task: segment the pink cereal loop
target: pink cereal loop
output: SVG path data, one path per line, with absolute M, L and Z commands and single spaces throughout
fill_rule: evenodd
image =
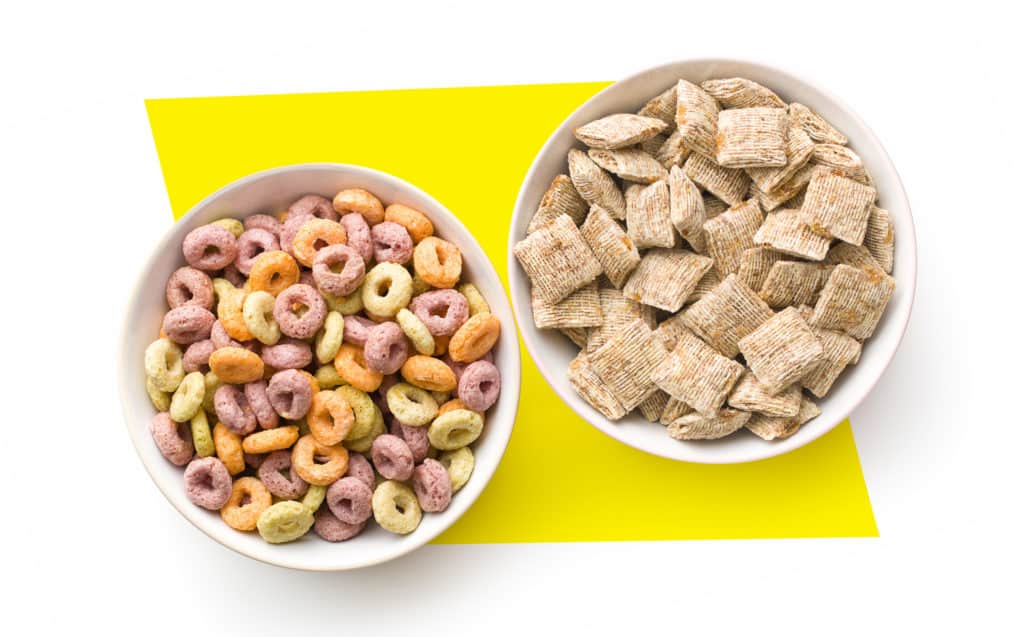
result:
M 465 297 L 457 291 L 450 289 L 440 289 L 426 292 L 413 298 L 410 304 L 410 308 L 417 317 L 425 324 L 433 336 L 449 336 L 455 333 L 458 329 L 467 319 L 469 315 L 469 305 Z
M 418 463 L 423 461 L 428 455 L 430 448 L 428 433 L 428 427 L 421 427 L 405 425 L 398 421 L 397 418 L 392 417 L 389 432 L 392 435 L 402 438 L 409 447 L 413 455 L 414 462 Z
M 348 540 L 358 535 L 365 528 L 366 522 L 358 524 L 350 524 L 343 522 L 333 515 L 328 507 L 321 507 L 315 517 L 314 527 L 314 532 L 323 539 L 330 542 L 339 542 Z
M 402 330 L 395 322 L 387 321 L 374 326 L 369 330 L 364 347 L 364 356 L 368 368 L 379 373 L 387 375 L 396 373 L 409 357 L 409 344 Z
M 254 431 L 257 426 L 257 419 L 248 402 L 246 395 L 240 387 L 229 384 L 225 384 L 218 387 L 214 395 L 214 409 L 218 419 L 228 430 L 236 434 L 244 436 Z
M 188 266 L 184 266 L 174 271 L 168 280 L 165 289 L 166 299 L 169 307 L 173 309 L 183 305 L 196 305 L 208 310 L 212 309 L 214 301 L 214 292 L 210 276 L 199 270 Z
M 281 230 L 282 224 L 274 216 L 267 214 L 254 214 L 243 219 L 243 226 L 246 230 L 255 229 L 260 229 L 268 231 L 277 238 Z
M 276 297 L 273 312 L 274 318 L 277 322 L 282 333 L 293 338 L 305 339 L 313 337 L 323 324 L 327 314 L 327 306 L 322 296 L 313 287 L 303 284 L 297 283 L 284 290 Z M 297 313 L 293 306 L 300 306 L 305 308 L 304 314 Z
M 458 397 L 470 410 L 482 412 L 490 408 L 497 400 L 500 394 L 501 382 L 500 373 L 497 367 L 490 362 L 483 360 L 477 360 L 466 367 L 461 376 L 458 383 Z
M 374 249 L 370 226 L 362 215 L 357 213 L 348 213 L 341 216 L 340 222 L 345 229 L 347 234 L 347 244 L 352 248 L 357 251 L 364 260 L 364 264 L 368 264 L 373 259 L 374 253 Z
M 226 504 L 232 492 L 232 478 L 225 465 L 217 457 L 194 458 L 185 469 L 184 476 L 186 495 L 193 504 L 209 510 L 218 510 Z
M 369 460 L 364 455 L 350 451 L 348 467 L 345 474 L 346 477 L 354 477 L 363 482 L 371 489 L 375 486 L 375 479 L 374 470 Z
M 309 409 L 312 399 L 312 388 L 309 381 L 301 371 L 291 369 L 277 372 L 271 377 L 268 386 L 268 397 L 276 412 L 282 417 L 289 420 L 297 420 L 305 416 Z
M 266 429 L 277 427 L 279 424 L 279 416 L 271 404 L 267 392 L 268 383 L 264 379 L 245 384 L 244 388 L 244 392 L 249 405 L 255 416 L 257 421 L 261 428 Z
M 343 477 L 329 486 L 326 493 L 325 502 L 330 511 L 340 520 L 349 524 L 359 524 L 365 522 L 372 514 L 372 489 L 360 479 L 353 477 Z
M 292 463 L 290 450 L 279 450 L 269 453 L 261 464 L 257 471 L 257 475 L 271 493 L 279 498 L 290 499 L 299 498 L 305 494 L 309 485 L 296 473 Z M 287 470 L 288 474 L 287 479 L 281 472 Z
M 255 228 L 244 231 L 237 239 L 238 253 L 235 260 L 235 265 L 239 272 L 245 275 L 249 274 L 253 264 L 257 257 L 264 252 L 275 251 L 281 249 L 276 235 L 264 229 Z
M 175 423 L 165 411 L 155 415 L 150 424 L 150 431 L 156 445 L 163 456 L 174 465 L 183 466 L 191 460 L 194 450 L 189 429 L 187 425 Z
M 345 318 L 343 330 L 343 341 L 360 347 L 364 347 L 370 331 L 377 323 L 364 317 L 358 316 L 349 316 Z
M 374 466 L 379 474 L 387 479 L 404 481 L 411 477 L 414 465 L 413 454 L 407 443 L 399 437 L 388 434 L 379 435 L 373 442 L 371 449 L 371 456 Z
M 208 362 L 210 356 L 216 348 L 211 339 L 204 339 L 190 344 L 186 350 L 182 358 L 184 371 L 188 373 L 199 371 L 205 374 L 209 369 Z
M 336 296 L 347 296 L 356 290 L 362 282 L 365 272 L 365 263 L 361 255 L 352 247 L 342 244 L 333 244 L 320 249 L 314 258 L 312 269 L 312 276 L 318 288 L 323 291 Z M 335 267 L 341 267 L 340 273 L 335 271 Z
M 167 312 L 163 319 L 162 328 L 169 339 L 178 344 L 189 344 L 209 338 L 216 318 L 213 313 L 206 309 L 197 305 L 181 305 Z
M 448 471 L 440 462 L 428 458 L 414 469 L 412 479 L 413 488 L 422 510 L 428 512 L 438 512 L 443 511 L 449 506 L 451 499 L 451 485 Z
M 264 346 L 261 350 L 261 357 L 265 364 L 276 370 L 293 369 L 301 369 L 307 367 L 312 362 L 313 356 L 310 344 L 302 340 L 289 337 L 284 337 L 276 345 Z
M 385 262 L 391 262 L 405 264 L 412 258 L 413 250 L 413 241 L 406 228 L 394 222 L 384 221 L 372 227 L 371 231 L 374 253 L 374 258 L 378 263 Z
M 288 209 L 289 219 L 296 217 L 314 217 L 333 221 L 337 221 L 339 216 L 333 205 L 332 201 L 320 195 L 313 194 L 309 194 L 300 198 L 291 204 Z
M 209 271 L 221 270 L 234 262 L 237 255 L 237 243 L 234 234 L 219 225 L 208 224 L 194 229 L 187 234 L 182 245 L 182 250 L 185 258 L 189 265 L 200 270 Z

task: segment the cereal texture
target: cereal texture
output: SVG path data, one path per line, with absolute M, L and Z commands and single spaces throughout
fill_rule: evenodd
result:
M 728 168 L 760 168 L 783 167 L 787 165 L 788 119 L 785 109 L 776 108 L 743 108 L 720 111 L 718 118 L 718 131 L 716 139 L 716 160 L 720 166 Z
M 820 294 L 810 321 L 811 325 L 821 328 L 841 331 L 859 340 L 866 339 L 872 335 L 895 289 L 895 280 L 881 272 L 876 270 L 864 270 L 841 264 L 835 267 Z
M 738 342 L 774 315 L 772 310 L 757 294 L 744 284 L 734 275 L 729 275 L 717 287 L 687 309 L 683 315 L 683 324 L 726 358 L 733 358 L 740 352 Z
M 652 137 L 665 130 L 668 125 L 663 121 L 652 117 L 630 114 L 613 114 L 594 121 L 575 129 L 574 133 L 577 139 L 591 148 L 602 149 L 618 149 L 638 144 Z
M 875 189 L 830 170 L 817 169 L 809 184 L 801 211 L 811 216 L 817 224 L 826 230 L 830 236 L 852 244 L 859 245 L 863 242 L 876 193 Z
M 815 334 L 796 308 L 790 307 L 773 316 L 752 332 L 739 341 L 739 348 L 751 370 L 769 394 L 775 395 L 803 377 L 824 359 L 824 349 Z
M 657 247 L 668 248 L 675 246 L 676 237 L 670 215 L 670 201 L 668 184 L 664 181 L 657 181 L 645 187 L 635 186 L 635 196 L 627 196 L 627 212 L 626 219 L 629 236 L 638 249 Z
M 647 252 L 623 288 L 623 294 L 629 299 L 670 312 L 678 311 L 695 288 L 698 282 L 712 266 L 712 259 L 685 250 L 663 249 L 654 249 Z
M 711 158 L 715 156 L 715 140 L 717 129 L 719 106 L 715 99 L 699 87 L 685 80 L 679 80 L 676 89 L 677 98 L 676 105 L 676 123 L 683 145 L 705 157 Z
M 653 372 L 661 365 L 668 353 L 654 336 L 650 327 L 641 319 L 636 319 L 623 328 L 589 356 L 591 367 L 606 385 L 622 406 L 627 411 L 636 407 L 657 389 L 652 379 Z
M 817 225 L 816 219 L 802 210 L 792 209 L 782 209 L 768 214 L 763 224 L 756 232 L 753 239 L 756 245 L 794 256 L 814 261 L 820 261 L 827 253 L 830 243 L 830 234 Z
M 561 174 L 556 176 L 542 198 L 537 210 L 531 220 L 526 232 L 531 233 L 563 214 L 569 216 L 577 226 L 582 223 L 588 211 L 588 206 L 586 202 L 578 193 L 568 175 Z
M 719 354 L 692 333 L 684 330 L 679 333 L 675 347 L 655 372 L 653 378 L 654 383 L 673 398 L 682 401 L 705 416 L 713 416 L 724 403 L 735 383 L 743 372 L 743 366 Z
M 741 256 L 745 250 L 754 247 L 754 238 L 763 221 L 763 217 L 759 206 L 755 200 L 751 199 L 739 205 L 735 205 L 725 212 L 705 222 L 703 226 L 708 255 L 714 260 L 714 266 L 719 275 L 724 278 L 736 272 L 739 268 Z
M 585 222 L 580 228 L 580 232 L 601 266 L 604 273 L 613 285 L 620 288 L 624 285 L 630 274 L 641 261 L 638 249 L 634 242 L 606 210 L 598 206 L 593 206 Z
M 793 435 L 801 426 L 821 413 L 820 409 L 812 401 L 804 399 L 796 416 L 782 417 L 770 416 L 763 414 L 754 414 L 746 423 L 746 428 L 759 437 L 767 441 L 787 438 Z
M 573 292 L 594 280 L 602 271 L 602 267 L 572 220 L 565 216 L 561 216 L 516 244 L 513 250 L 515 255 L 531 280 L 539 298 L 549 303 L 557 303 Z
M 670 437 L 679 440 L 710 440 L 722 438 L 731 434 L 740 429 L 750 420 L 752 415 L 748 412 L 731 409 L 724 409 L 710 416 L 695 413 L 685 415 L 671 422 L 668 426 L 667 431 Z

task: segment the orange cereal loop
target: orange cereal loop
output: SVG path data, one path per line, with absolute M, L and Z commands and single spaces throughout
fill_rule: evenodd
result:
M 324 486 L 329 485 L 341 478 L 348 469 L 348 450 L 339 445 L 324 445 L 317 441 L 311 433 L 299 438 L 292 450 L 292 466 L 299 477 L 310 484 Z
M 325 390 L 314 394 L 306 419 L 311 434 L 317 442 L 326 445 L 335 445 L 341 442 L 351 430 L 354 424 L 354 414 L 352 408 L 344 397 L 335 391 Z
M 440 359 L 422 355 L 415 355 L 408 358 L 402 366 L 400 370 L 401 375 L 408 383 L 429 391 L 453 391 L 457 386 L 457 381 L 454 371 L 445 362 Z
M 213 427 L 212 433 L 215 451 L 216 455 L 232 475 L 240 473 L 246 468 L 240 436 L 231 431 L 222 423 L 218 422 Z
M 369 393 L 378 389 L 383 379 L 383 375 L 367 368 L 364 356 L 363 348 L 349 343 L 343 343 L 340 347 L 334 361 L 335 368 L 341 378 L 350 385 L 364 392 Z
M 436 288 L 452 288 L 457 284 L 462 272 L 462 258 L 461 253 L 455 245 L 436 237 L 427 237 L 416 246 L 413 253 L 413 265 L 415 273 L 427 283 Z
M 314 217 L 300 226 L 296 233 L 292 243 L 292 252 L 299 263 L 308 267 L 312 267 L 314 259 L 318 250 L 328 245 L 343 244 L 347 242 L 347 235 L 343 226 L 338 222 Z
M 500 320 L 491 313 L 484 312 L 470 317 L 455 333 L 451 338 L 448 352 L 453 361 L 467 363 L 480 359 L 494 346 L 500 333 Z
M 451 336 L 447 335 L 440 336 L 434 336 L 435 347 L 434 356 L 442 356 L 448 352 Z
M 262 454 L 284 449 L 291 447 L 299 437 L 298 426 L 289 425 L 258 431 L 247 436 L 242 441 L 242 449 L 245 453 L 254 454 Z
M 272 505 L 272 497 L 270 493 L 259 479 L 252 477 L 241 477 L 233 482 L 231 495 L 227 502 L 220 510 L 220 514 L 225 523 L 236 530 L 245 531 L 250 531 L 256 528 L 258 517 Z
M 218 320 L 226 333 L 233 339 L 239 341 L 248 341 L 253 339 L 254 337 L 245 322 L 243 309 L 246 293 L 238 291 L 225 298 L 218 304 L 217 311 Z
M 340 191 L 333 199 L 333 207 L 341 215 L 354 212 L 363 216 L 369 225 L 375 225 L 383 221 L 385 212 L 383 205 L 379 199 L 371 193 L 363 189 L 355 188 Z
M 264 365 L 259 355 L 246 349 L 235 347 L 225 347 L 216 350 L 210 355 L 208 363 L 211 370 L 222 382 L 232 384 L 242 384 L 259 380 L 263 377 Z
M 293 257 L 284 251 L 276 250 L 262 253 L 254 260 L 250 273 L 248 283 L 252 291 L 265 291 L 275 296 L 285 289 L 298 282 L 300 273 L 298 265 Z
M 457 410 L 462 410 L 475 411 L 469 409 L 460 399 L 456 398 L 446 402 L 439 407 L 437 414 L 439 416 L 450 411 Z M 481 413 L 480 411 L 475 413 Z
M 414 243 L 418 243 L 427 237 L 433 235 L 434 231 L 433 225 L 427 216 L 417 210 L 401 204 L 391 204 L 386 209 L 384 215 L 384 220 L 396 223 L 404 227 L 410 235 Z

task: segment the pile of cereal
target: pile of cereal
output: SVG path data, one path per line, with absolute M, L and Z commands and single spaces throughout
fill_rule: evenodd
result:
M 371 516 L 386 530 L 403 535 L 416 529 L 424 512 L 442 512 L 469 478 L 475 464 L 470 446 L 482 433 L 486 411 L 498 400 L 501 379 L 492 354 L 501 326 L 472 282 L 462 282 L 462 255 L 456 246 L 435 236 L 432 223 L 423 213 L 398 203 L 386 207 L 371 192 L 348 188 L 331 199 L 312 194 L 301 197 L 280 215 L 254 214 L 242 220 L 223 219 L 190 231 L 181 246 L 187 265 L 174 272 L 165 286 L 169 310 L 163 319 L 160 337 L 145 352 L 146 389 L 158 412 L 150 426 L 154 441 L 167 460 L 184 468 L 187 497 L 199 507 L 218 511 L 228 525 L 241 531 L 257 530 L 267 542 L 293 542 L 313 528 L 325 541 L 344 541 L 360 533 Z
M 858 361 L 863 340 L 871 336 L 893 293 L 894 228 L 863 163 L 838 130 L 803 104 L 786 103 L 768 88 L 740 77 L 693 84 L 683 79 L 646 103 L 636 114 L 613 114 L 575 129 L 575 137 L 588 148 L 568 151 L 568 175 L 558 175 L 545 193 L 523 239 L 513 251 L 532 283 L 532 311 L 537 328 L 559 330 L 581 349 L 567 371 L 572 386 L 585 401 L 609 419 L 617 421 L 636 408 L 645 419 L 667 425 L 668 435 L 680 440 L 723 438 L 744 427 L 767 441 L 788 437 L 821 412 L 808 395 L 823 398 L 846 366 Z

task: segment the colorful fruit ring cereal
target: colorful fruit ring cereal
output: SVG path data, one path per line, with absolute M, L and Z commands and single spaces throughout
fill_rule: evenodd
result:
M 433 354 L 435 347 L 434 339 L 428 328 L 416 315 L 406 308 L 402 308 L 396 315 L 395 318 L 401 329 L 419 354 L 428 355 Z
M 277 427 L 279 423 L 279 416 L 271 404 L 267 392 L 268 383 L 264 380 L 259 380 L 245 384 L 244 389 L 245 397 L 252 412 L 261 428 L 266 429 Z
M 467 446 L 476 440 L 482 432 L 483 424 L 483 418 L 479 413 L 469 410 L 452 410 L 434 419 L 428 430 L 428 435 L 432 446 L 440 450 L 452 450 Z
M 372 488 L 363 481 L 355 477 L 343 477 L 328 487 L 325 500 L 327 507 L 336 518 L 349 524 L 355 525 L 363 523 L 372 516 L 372 501 L 373 493 Z
M 455 333 L 467 319 L 469 315 L 468 303 L 464 297 L 454 290 L 448 289 L 429 291 L 419 295 L 412 299 L 410 308 L 413 312 L 427 327 L 434 336 L 449 336 Z
M 438 512 L 446 510 L 451 501 L 452 493 L 450 478 L 446 468 L 438 461 L 427 458 L 413 470 L 412 485 L 421 509 L 426 512 Z
M 347 245 L 355 250 L 363 260 L 365 265 L 373 259 L 373 243 L 370 228 L 363 216 L 357 213 L 350 213 L 342 216 L 339 222 L 345 228 L 348 238 Z
M 201 408 L 205 390 L 204 375 L 197 371 L 187 374 L 172 395 L 171 401 L 168 412 L 171 418 L 176 422 L 181 423 L 190 421 Z
M 378 324 L 370 329 L 364 348 L 364 357 L 367 368 L 382 374 L 393 374 L 402 368 L 409 355 L 409 345 L 401 328 L 396 322 L 387 321 Z
M 351 436 L 342 443 L 348 450 L 363 453 L 368 453 L 371 449 L 373 441 L 380 435 L 385 432 L 385 423 L 381 412 L 371 400 L 372 418 L 370 429 L 368 434 L 360 438 L 356 438 Z
M 192 459 L 186 468 L 184 474 L 185 491 L 188 498 L 193 504 L 209 510 L 220 510 L 228 501 L 232 493 L 232 477 L 222 462 L 216 458 L 210 457 Z
M 281 250 L 276 234 L 263 229 L 255 228 L 244 231 L 238 238 L 238 252 L 234 264 L 239 273 L 248 276 L 251 272 L 252 267 L 259 255 L 267 252 Z
M 295 338 L 304 339 L 313 337 L 323 324 L 328 310 L 324 299 L 313 287 L 303 284 L 295 284 L 282 291 L 276 298 L 273 313 L 282 333 Z
M 298 282 L 300 273 L 298 265 L 292 256 L 281 250 L 261 253 L 253 263 L 250 272 L 248 283 L 251 291 L 261 290 L 276 295 Z
M 352 294 L 345 296 L 338 296 L 325 292 L 321 292 L 330 310 L 338 312 L 347 317 L 363 311 L 362 290 L 361 284 Z
M 244 225 L 240 220 L 228 217 L 216 220 L 210 223 L 213 225 L 219 226 L 231 232 L 237 239 L 244 231 Z
M 318 485 L 329 485 L 343 476 L 347 470 L 348 458 L 348 451 L 340 445 L 330 446 L 321 444 L 311 435 L 306 435 L 299 438 L 292 450 L 292 464 L 300 477 L 308 483 Z
M 478 360 L 467 366 L 458 383 L 458 397 L 470 410 L 482 412 L 490 408 L 497 400 L 500 392 L 501 382 L 499 369 L 491 363 L 483 360 Z
M 271 233 L 276 237 L 280 234 L 281 224 L 276 218 L 268 214 L 256 214 L 247 216 L 243 220 L 243 226 L 246 230 L 257 229 L 261 229 Z
M 415 494 L 409 487 L 399 482 L 391 480 L 386 480 L 378 485 L 373 493 L 372 504 L 374 518 L 381 527 L 393 533 L 400 534 L 409 534 L 417 528 L 423 516 Z
M 346 438 L 350 440 L 365 437 L 370 433 L 373 427 L 375 410 L 375 406 L 370 396 L 365 392 L 349 385 L 337 387 L 336 392 L 343 397 L 353 411 L 354 423 Z
M 459 491 L 468 481 L 473 471 L 475 464 L 475 459 L 473 454 L 469 447 L 462 447 L 462 448 L 441 453 L 438 460 L 448 471 L 451 484 L 452 493 Z
M 373 321 L 361 316 L 350 316 L 345 319 L 343 334 L 343 341 L 360 347 L 364 347 L 370 330 L 377 324 Z
M 264 454 L 290 448 L 299 437 L 298 427 L 294 425 L 288 425 L 275 428 L 262 430 L 248 435 L 242 441 L 243 452 L 251 454 Z
M 217 307 L 217 318 L 224 330 L 231 338 L 243 342 L 252 340 L 253 336 L 245 323 L 243 311 L 244 302 L 247 294 L 244 290 L 233 289 L 221 295 Z
M 411 477 L 414 466 L 413 454 L 407 443 L 400 437 L 388 434 L 384 434 L 377 437 L 373 442 L 371 448 L 371 457 L 377 472 L 386 479 L 407 480 Z
M 206 413 L 202 408 L 191 419 L 189 423 L 194 448 L 195 452 L 198 457 L 207 457 L 215 454 L 215 447 L 213 442 L 212 433 Z
M 250 406 L 243 390 L 235 385 L 225 384 L 218 388 L 215 395 L 214 405 L 217 418 L 231 431 L 240 435 L 247 435 L 257 428 L 257 419 Z
M 466 298 L 469 305 L 469 311 L 471 317 L 481 313 L 490 313 L 490 306 L 473 283 L 465 283 L 458 286 L 457 290 Z
M 314 516 L 312 511 L 301 503 L 287 500 L 273 504 L 260 514 L 257 520 L 257 529 L 261 537 L 270 544 L 287 543 L 298 539 L 307 533 L 314 524 Z
M 315 194 L 309 194 L 300 198 L 291 204 L 288 209 L 288 214 L 289 218 L 306 218 L 313 217 L 326 220 L 335 221 L 338 219 L 338 215 L 331 201 L 325 197 Z
M 163 331 L 171 341 L 180 344 L 190 344 L 208 338 L 213 324 L 216 318 L 211 311 L 196 305 L 182 305 L 167 312 L 164 317 L 162 324 Z
M 468 409 L 464 403 L 457 398 L 448 401 L 440 405 L 437 416 L 439 416 L 450 411 L 457 409 Z
M 216 390 L 224 384 L 212 370 L 206 373 L 204 377 L 204 383 L 205 387 L 203 405 L 204 410 L 211 413 L 215 413 L 215 407 L 214 403 Z
M 250 531 L 256 528 L 259 515 L 273 504 L 271 495 L 264 485 L 257 479 L 252 477 L 242 477 L 234 480 L 230 497 L 220 510 L 220 514 L 225 523 L 236 530 L 245 531 Z
M 301 501 L 302 505 L 309 509 L 311 512 L 315 512 L 324 502 L 326 495 L 327 487 L 323 485 L 310 485 Z
M 146 391 L 149 398 L 154 407 L 158 411 L 167 411 L 170 405 L 171 395 L 167 392 L 160 390 L 156 385 L 151 377 L 146 376 L 145 383 Z
M 200 270 L 187 266 L 183 266 L 175 271 L 168 280 L 165 289 L 165 294 L 168 305 L 172 309 L 185 305 L 195 305 L 209 310 L 213 308 L 214 298 L 214 291 L 210 277 Z
M 208 365 L 209 357 L 216 348 L 211 338 L 192 343 L 185 351 L 182 360 L 183 368 L 187 373 L 196 372 L 201 372 L 205 374 L 209 369 Z
M 460 380 L 465 368 L 472 363 L 454 361 L 449 354 L 445 354 L 442 359 L 454 372 L 457 380 Z M 493 355 L 492 351 L 489 351 L 478 360 L 482 360 L 490 362 L 493 362 Z
M 150 431 L 156 445 L 163 456 L 173 464 L 180 466 L 187 464 L 192 457 L 194 450 L 189 429 L 176 422 L 164 411 L 155 415 L 150 424 Z
M 287 337 L 282 339 L 276 344 L 263 347 L 261 351 L 261 357 L 265 365 L 276 370 L 295 369 L 302 369 L 310 365 L 313 359 L 312 350 L 309 343 L 299 339 Z
M 287 450 L 279 450 L 271 453 L 266 456 L 256 471 L 259 478 L 271 493 L 278 498 L 291 499 L 301 498 L 306 492 L 309 486 L 296 472 L 292 465 L 291 452 Z M 288 471 L 288 478 L 283 474 Z
M 365 527 L 366 522 L 353 525 L 338 520 L 328 508 L 324 507 L 319 510 L 315 516 L 314 531 L 323 539 L 330 542 L 339 542 L 348 540 L 358 535 Z
M 387 403 L 391 412 L 401 423 L 412 426 L 424 426 L 428 424 L 435 418 L 438 408 L 436 401 L 427 391 L 409 384 L 400 382 L 389 389 L 386 395 Z
M 347 245 L 339 243 L 324 247 L 317 252 L 313 260 L 312 269 L 312 276 L 318 289 L 337 296 L 345 296 L 355 291 L 361 284 L 365 275 L 365 262 L 361 255 L 353 248 Z
M 241 437 L 228 429 L 223 423 L 217 422 L 213 428 L 213 438 L 216 454 L 233 476 L 245 470 L 245 462 L 241 442 Z
M 309 381 L 300 371 L 292 369 L 278 371 L 271 377 L 268 384 L 267 393 L 268 398 L 275 411 L 283 418 L 290 420 L 296 420 L 302 418 L 307 414 L 312 401 L 313 390 Z
M 360 453 L 351 452 L 349 455 L 349 464 L 346 472 L 345 477 L 352 477 L 359 480 L 372 490 L 375 485 L 375 475 L 374 470 L 368 459 Z
M 380 223 L 384 218 L 384 207 L 380 200 L 370 192 L 360 188 L 344 189 L 337 193 L 333 200 L 333 208 L 342 215 L 353 212 L 361 215 L 370 226 Z
M 409 234 L 414 243 L 418 243 L 427 237 L 433 235 L 434 230 L 433 225 L 427 216 L 417 210 L 401 204 L 391 204 L 385 209 L 384 220 L 403 226 Z
M 193 459 L 185 469 L 184 476 L 185 489 L 187 497 L 193 504 L 209 510 L 219 510 L 226 504 L 232 494 L 232 478 L 227 469 L 221 461 L 213 457 L 206 457 Z
M 315 352 L 317 361 L 322 364 L 326 364 L 332 362 L 343 341 L 345 319 L 339 312 L 331 311 L 326 316 L 323 327 L 319 330 L 315 338 Z
M 274 296 L 264 291 L 252 291 L 245 297 L 242 309 L 243 319 L 249 332 L 264 345 L 274 345 L 281 339 L 281 331 L 273 317 L 273 312 L 275 300 Z
M 187 234 L 183 242 L 182 248 L 185 259 L 189 265 L 200 270 L 209 271 L 221 270 L 234 262 L 237 255 L 237 240 L 233 233 L 217 225 L 208 224 L 194 229 Z
M 346 383 L 337 372 L 332 362 L 331 364 L 323 365 L 318 368 L 314 376 L 321 388 L 328 389 L 334 389 Z
M 164 392 L 172 392 L 177 389 L 185 374 L 183 366 L 182 353 L 180 348 L 168 339 L 161 338 L 148 345 L 144 356 L 144 366 L 147 377 L 151 379 L 156 388 Z
M 216 320 L 211 329 L 210 339 L 212 342 L 215 350 L 225 347 L 236 347 L 243 348 L 242 344 L 234 340 L 228 335 L 220 321 Z
M 363 348 L 344 342 L 340 347 L 334 361 L 335 368 L 340 376 L 350 385 L 364 392 L 373 392 L 379 387 L 383 377 L 380 373 L 372 370 L 367 367 Z
M 362 287 L 362 301 L 367 312 L 385 317 L 393 317 L 399 310 L 408 305 L 412 296 L 411 274 L 405 268 L 395 263 L 379 263 L 366 274 Z
M 450 391 L 456 389 L 457 383 L 455 373 L 443 360 L 429 356 L 417 355 L 408 358 L 401 367 L 401 375 L 408 383 L 420 388 L 430 391 Z
M 462 268 L 462 258 L 461 253 L 455 245 L 436 237 L 427 237 L 416 246 L 413 256 L 413 263 L 416 274 L 433 287 L 440 288 L 451 288 L 455 286 L 461 276 Z
M 429 439 L 427 435 L 426 427 L 420 427 L 404 425 L 396 418 L 392 416 L 389 431 L 391 435 L 401 438 L 408 446 L 411 453 L 414 463 L 422 462 L 428 455 L 430 451 L 430 446 Z
M 210 368 L 222 382 L 233 384 L 243 384 L 261 379 L 263 377 L 264 365 L 259 355 L 246 349 L 235 347 L 226 347 L 215 350 L 210 356 L 209 361 Z
M 298 262 L 307 267 L 312 267 L 314 260 L 319 249 L 326 246 L 346 243 L 347 237 L 344 227 L 335 221 L 315 218 L 308 220 L 298 228 L 292 241 L 291 248 L 292 254 Z
M 470 362 L 478 360 L 491 350 L 500 335 L 500 320 L 491 313 L 481 313 L 469 318 L 452 337 L 449 346 L 449 354 L 454 362 Z
M 306 418 L 310 432 L 317 441 L 326 445 L 334 445 L 342 442 L 351 430 L 354 424 L 354 415 L 351 407 L 341 394 L 326 389 L 314 395 Z
M 378 263 L 389 262 L 404 264 L 408 262 L 413 255 L 413 241 L 408 232 L 404 227 L 396 223 L 385 221 L 371 227 L 371 234 L 374 250 L 374 258 Z

